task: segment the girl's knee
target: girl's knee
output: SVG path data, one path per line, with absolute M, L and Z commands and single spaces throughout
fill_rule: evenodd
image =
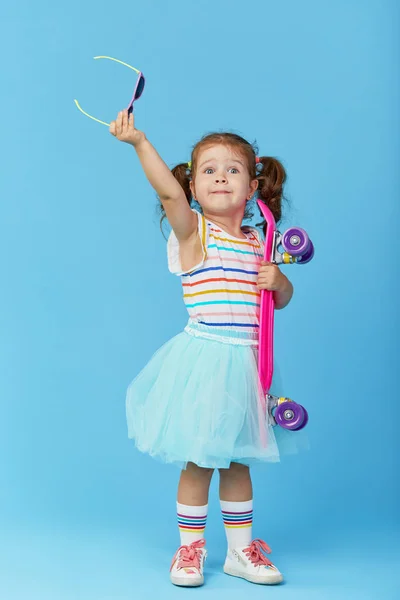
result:
M 198 476 L 206 478 L 211 478 L 213 474 L 214 470 L 213 468 L 208 468 L 200 467 L 194 463 L 189 462 L 186 468 L 189 472 L 194 473 Z
M 240 463 L 231 462 L 229 468 L 225 469 L 219 469 L 220 476 L 222 477 L 226 476 L 241 475 L 248 476 L 250 472 L 250 470 L 248 466 Z

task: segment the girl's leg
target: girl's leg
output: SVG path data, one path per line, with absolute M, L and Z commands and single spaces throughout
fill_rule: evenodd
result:
M 232 463 L 229 469 L 220 469 L 220 495 L 221 505 L 228 545 L 228 550 L 223 572 L 229 575 L 243 578 L 253 583 L 270 585 L 280 583 L 283 579 L 282 575 L 263 553 L 263 551 L 269 552 L 268 546 L 261 540 L 252 540 L 252 523 L 253 513 L 252 486 L 249 468 L 237 463 Z
M 208 508 L 208 499 L 209 489 L 213 473 L 213 469 L 207 469 L 199 467 L 193 463 L 188 463 L 186 469 L 182 470 L 178 489 L 177 508 L 179 529 L 181 541 L 181 545 L 188 545 L 204 537 Z
M 238 548 L 251 545 L 252 537 L 253 503 L 253 493 L 249 467 L 238 463 L 231 463 L 230 469 L 219 469 L 220 477 L 220 500 L 226 535 L 229 548 Z
M 173 584 L 180 586 L 198 586 L 204 584 L 203 567 L 207 554 L 205 547 L 204 533 L 206 522 L 208 506 L 208 497 L 210 484 L 214 469 L 203 469 L 192 463 L 188 463 L 186 469 L 182 471 L 178 489 L 177 508 L 181 545 L 174 557 L 170 571 L 170 578 Z

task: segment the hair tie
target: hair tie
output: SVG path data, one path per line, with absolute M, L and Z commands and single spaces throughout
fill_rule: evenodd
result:
M 191 169 L 192 165 L 192 162 L 190 161 L 188 161 L 187 164 L 188 169 Z
M 260 159 L 257 155 L 255 158 L 256 165 L 257 164 L 261 163 L 260 162 Z

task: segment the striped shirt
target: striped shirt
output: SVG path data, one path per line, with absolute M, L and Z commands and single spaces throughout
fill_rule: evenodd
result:
M 199 232 L 202 241 L 203 253 L 203 260 L 189 271 L 182 271 L 179 254 L 179 244 L 173 231 L 168 240 L 168 259 L 170 271 L 181 277 L 184 301 L 191 319 L 205 325 L 231 328 L 238 331 L 259 332 L 260 292 L 256 286 L 261 259 L 262 261 L 264 243 L 260 233 L 253 227 L 243 227 L 244 239 L 239 239 L 225 232 L 218 226 L 207 220 L 196 210 L 198 216 Z

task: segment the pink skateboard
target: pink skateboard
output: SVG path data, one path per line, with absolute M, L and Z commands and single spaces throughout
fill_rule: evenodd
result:
M 306 409 L 288 398 L 279 398 L 269 394 L 273 373 L 273 343 L 274 321 L 274 308 L 273 291 L 261 290 L 259 349 L 258 367 L 261 384 L 266 397 L 268 411 L 271 423 L 293 431 L 302 429 L 307 424 L 308 416 Z M 292 263 L 305 264 L 314 257 L 314 247 L 306 232 L 298 227 L 292 227 L 285 231 L 283 235 L 276 229 L 276 224 L 272 213 L 262 201 L 257 202 L 267 224 L 264 255 L 264 260 L 277 264 L 288 264 Z M 283 247 L 283 253 L 278 250 L 279 246 Z

